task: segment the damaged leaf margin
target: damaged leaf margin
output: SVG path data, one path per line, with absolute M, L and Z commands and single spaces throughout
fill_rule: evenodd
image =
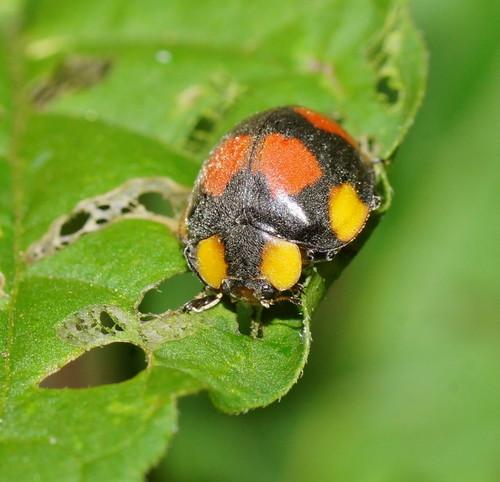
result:
M 99 231 L 118 221 L 126 219 L 146 219 L 165 225 L 173 233 L 177 232 L 178 218 L 186 204 L 190 190 L 169 178 L 162 177 L 132 179 L 107 193 L 80 201 L 70 213 L 55 220 L 42 238 L 31 244 L 25 254 L 25 259 L 30 264 L 54 254 L 79 240 L 82 236 Z M 118 341 L 129 342 L 145 348 L 150 352 L 154 351 L 160 344 L 192 335 L 202 325 L 194 317 L 169 310 L 160 314 L 149 315 L 147 322 L 142 319 L 143 315 L 138 308 L 147 293 L 166 280 L 162 279 L 144 288 L 138 301 L 134 304 L 133 313 L 112 305 L 92 305 L 69 315 L 56 325 L 56 333 L 61 340 L 70 344 L 88 349 Z M 159 213 L 155 208 L 142 200 L 149 195 L 158 195 L 167 202 L 171 216 Z M 0 275 L 0 290 L 2 280 Z
M 64 247 L 75 242 L 83 235 L 100 230 L 112 223 L 122 219 L 131 218 L 152 220 L 164 224 L 173 232 L 177 230 L 178 216 L 185 205 L 190 189 L 182 186 L 169 178 L 152 178 L 133 179 L 105 194 L 84 200 L 78 203 L 69 215 L 62 216 L 53 222 L 45 235 L 30 245 L 25 254 L 25 259 L 30 264 L 55 253 Z M 173 215 L 172 217 L 157 214 L 142 203 L 140 198 L 148 193 L 157 193 L 170 203 Z
M 203 324 L 197 319 L 188 315 L 183 315 L 170 310 L 146 322 L 141 322 L 138 312 L 133 314 L 115 306 L 107 305 L 93 305 L 70 315 L 56 326 L 56 332 L 60 339 L 70 344 L 88 349 L 94 346 L 100 346 L 119 341 L 132 343 L 142 347 L 151 352 L 158 348 L 161 344 L 193 335 L 201 327 L 208 328 L 210 324 Z

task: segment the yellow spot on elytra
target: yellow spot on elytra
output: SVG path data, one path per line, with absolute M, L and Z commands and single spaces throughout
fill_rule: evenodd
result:
M 370 211 L 369 206 L 361 201 L 356 191 L 352 185 L 347 183 L 333 187 L 330 193 L 329 212 L 331 227 L 337 237 L 340 241 L 347 242 L 353 239 L 360 231 L 363 227 L 368 217 Z
M 219 288 L 224 278 L 226 277 L 227 267 L 224 256 L 224 246 L 217 235 L 211 237 L 200 241 L 197 248 L 197 269 L 201 277 L 206 284 L 214 288 Z
M 302 260 L 299 248 L 296 244 L 277 238 L 273 237 L 264 245 L 262 256 L 262 262 L 260 269 L 265 278 L 277 289 L 281 291 L 288 289 L 295 285 L 298 281 L 302 270 Z

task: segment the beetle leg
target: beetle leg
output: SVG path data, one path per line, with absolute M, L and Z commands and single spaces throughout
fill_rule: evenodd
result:
M 335 249 L 324 251 L 318 251 L 311 249 L 306 249 L 306 257 L 309 262 L 313 263 L 325 261 L 331 261 L 337 253 L 338 253 L 339 249 Z
M 379 193 L 374 195 L 370 209 L 372 210 L 377 210 L 378 214 L 383 214 L 391 205 L 394 192 L 388 178 L 386 168 L 389 163 L 387 160 L 380 158 L 376 158 L 371 161 L 374 169 L 376 182 L 376 189 Z
M 206 310 L 213 307 L 219 303 L 222 297 L 222 292 L 214 294 L 206 295 L 194 299 L 185 304 L 182 308 L 182 311 L 187 313 L 191 312 L 198 313 Z
M 285 301 L 291 302 L 291 303 L 296 305 L 299 306 L 303 303 L 302 302 L 301 298 L 297 296 L 298 295 L 294 293 L 290 296 L 280 296 L 270 301 L 270 303 L 268 300 L 269 306 L 265 305 L 262 306 L 266 307 L 266 308 L 278 302 Z
M 381 164 L 385 167 L 389 165 L 389 161 L 386 160 L 386 159 L 378 157 L 375 157 L 371 159 L 372 164 Z
M 301 298 L 294 296 L 290 296 L 292 297 L 283 297 L 278 301 L 284 300 L 288 301 L 297 306 L 301 306 L 302 305 L 302 301 Z
M 304 292 L 306 285 L 307 284 L 301 283 L 297 283 L 297 284 L 293 286 L 290 290 L 293 294 L 294 297 L 299 297 L 300 294 L 304 293 Z

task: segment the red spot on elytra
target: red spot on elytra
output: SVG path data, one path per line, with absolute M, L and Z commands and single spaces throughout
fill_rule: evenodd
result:
M 206 166 L 202 183 L 202 188 L 204 192 L 211 195 L 218 196 L 222 194 L 229 182 L 235 174 L 246 167 L 249 161 L 248 154 L 251 141 L 251 136 L 237 136 L 228 139 L 217 147 L 210 157 Z
M 289 138 L 277 133 L 273 133 L 268 135 L 264 140 L 261 148 L 252 164 L 252 171 L 264 173 L 273 195 L 282 192 L 291 195 L 297 194 L 307 186 L 315 183 L 322 176 L 322 170 L 315 157 L 299 139 L 295 138 Z
M 355 140 L 336 122 L 329 118 L 321 114 L 306 108 L 302 107 L 296 107 L 294 110 L 308 120 L 311 124 L 320 129 L 340 136 L 350 144 L 357 149 L 359 149 L 359 147 Z

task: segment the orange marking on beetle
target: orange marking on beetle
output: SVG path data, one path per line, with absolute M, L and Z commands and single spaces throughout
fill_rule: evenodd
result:
M 217 147 L 210 157 L 206 165 L 202 186 L 204 192 L 216 196 L 221 195 L 229 182 L 235 174 L 247 166 L 249 161 L 248 152 L 251 142 L 251 136 L 237 136 L 228 139 Z
M 206 284 L 216 289 L 220 288 L 222 281 L 227 276 L 227 265 L 225 259 L 225 247 L 217 234 L 209 238 L 202 240 L 198 243 L 196 255 L 197 261 L 197 268 L 200 276 Z
M 265 278 L 278 290 L 283 291 L 292 288 L 299 280 L 302 270 L 302 259 L 299 247 L 295 243 L 271 236 L 262 249 L 262 262 L 260 269 Z
M 351 241 L 361 230 L 365 224 L 370 212 L 370 207 L 360 199 L 354 187 L 347 182 L 343 184 L 334 186 L 331 190 L 329 204 L 329 212 L 331 228 L 339 240 L 345 242 Z
M 311 124 L 320 129 L 340 136 L 350 144 L 357 149 L 359 149 L 357 142 L 335 121 L 321 114 L 306 108 L 302 107 L 297 107 L 293 109 L 301 115 L 307 119 Z
M 307 186 L 315 183 L 322 176 L 322 170 L 316 158 L 298 138 L 289 138 L 277 133 L 273 133 L 268 135 L 264 140 L 261 148 L 252 166 L 252 172 L 261 172 L 265 175 L 270 188 L 274 195 L 281 192 L 291 195 L 297 194 Z

